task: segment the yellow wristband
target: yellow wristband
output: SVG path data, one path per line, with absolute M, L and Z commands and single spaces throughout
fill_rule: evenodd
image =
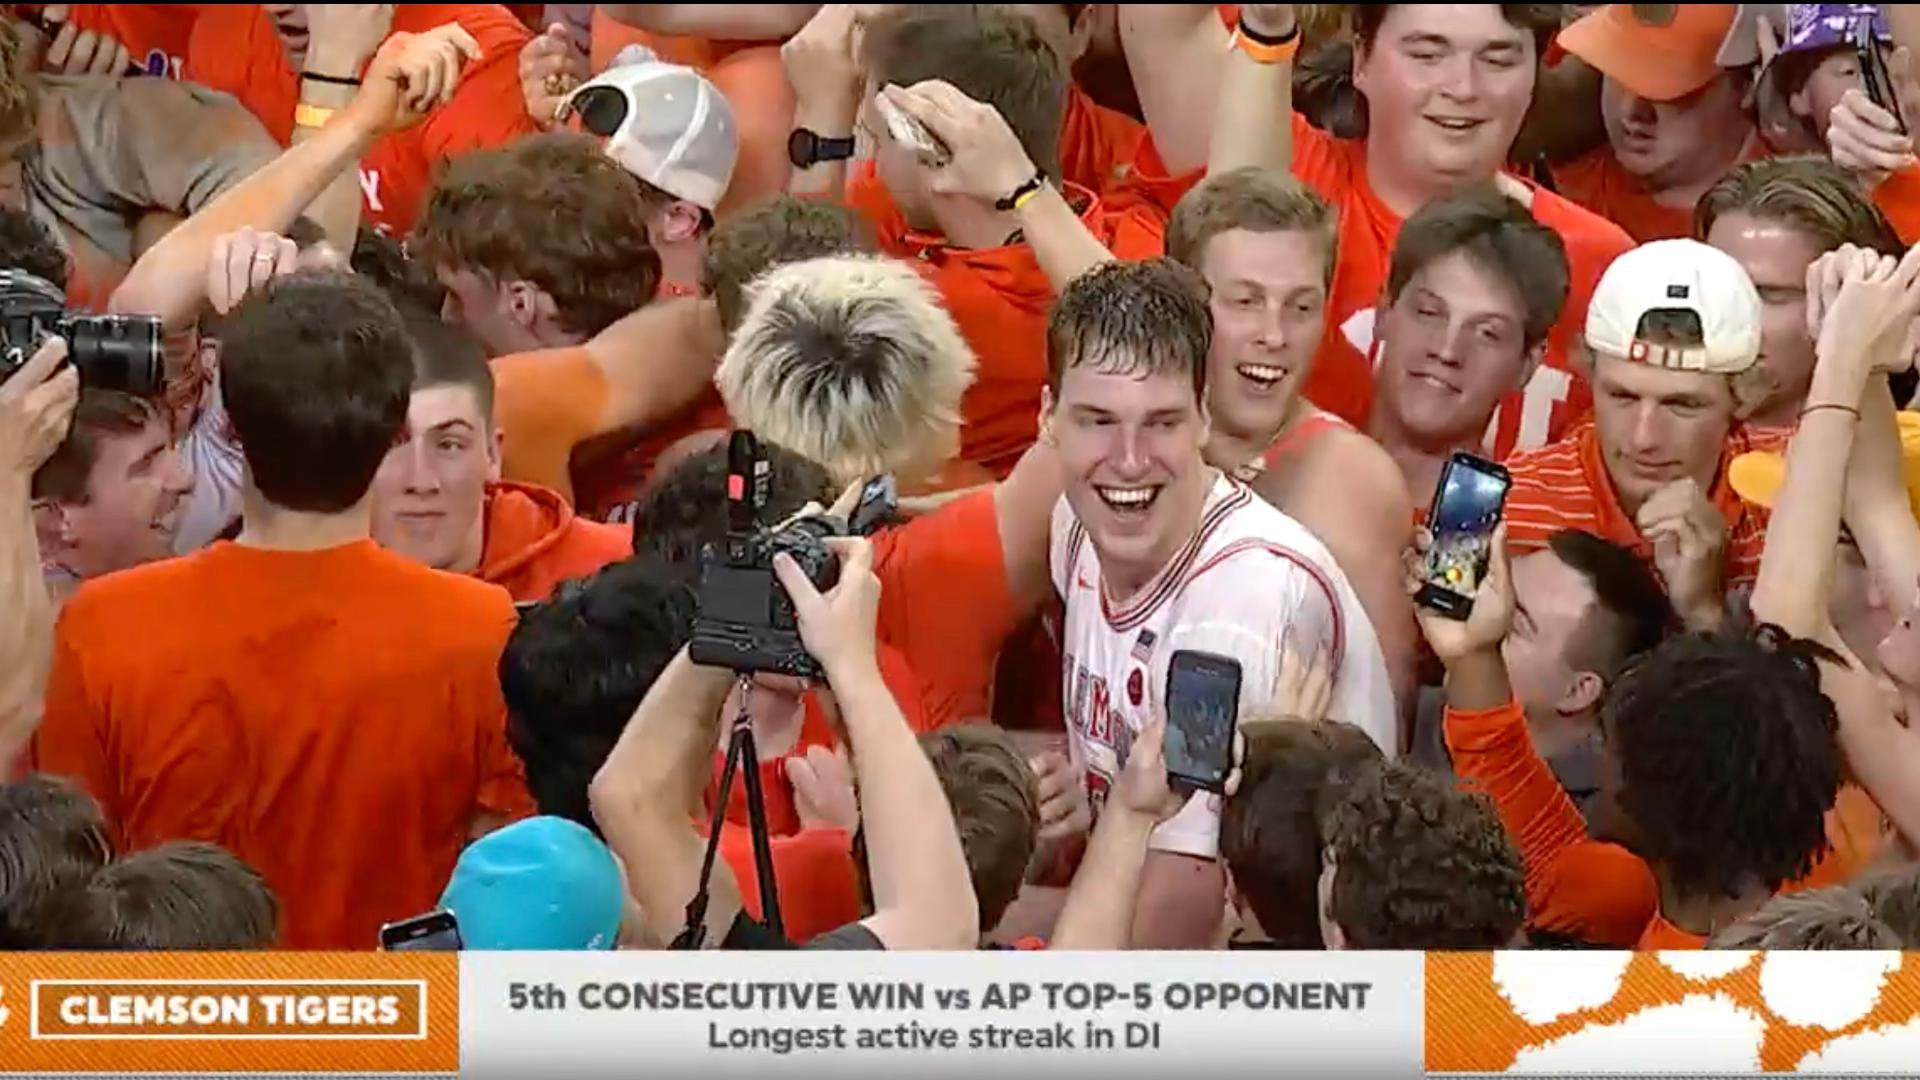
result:
M 1233 37 L 1234 45 L 1255 62 L 1266 65 L 1291 62 L 1298 51 L 1302 37 L 1297 26 L 1288 38 L 1277 44 L 1262 43 L 1250 37 L 1243 27 L 1236 27 Z
M 1046 189 L 1047 185 L 1043 182 L 1018 195 L 1013 201 L 1012 209 L 1017 212 L 1039 195 Z
M 294 121 L 296 126 L 319 129 L 325 126 L 332 118 L 338 110 L 331 108 L 324 108 L 303 103 L 296 106 Z

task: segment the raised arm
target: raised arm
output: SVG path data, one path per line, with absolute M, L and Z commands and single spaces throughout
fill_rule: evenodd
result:
M 1861 418 L 1845 480 L 1846 494 L 1845 520 L 1882 595 L 1898 599 L 1909 594 L 1920 579 L 1920 523 L 1915 520 L 1900 464 L 1902 454 L 1896 412 L 1885 378 L 1870 378 L 1860 403 Z
M 974 198 L 990 210 L 1008 211 L 1056 291 L 1062 291 L 1078 275 L 1114 257 L 1090 230 L 1050 179 L 1033 186 L 1039 171 L 1006 121 L 993 106 L 974 100 L 945 81 L 928 80 L 909 87 L 885 87 L 880 92 L 892 103 L 921 121 L 951 152 L 951 160 L 942 167 L 927 169 L 933 192 Z
M 1292 38 L 1293 45 L 1285 47 L 1263 46 L 1249 37 L 1237 48 L 1224 51 L 1217 63 L 1222 74 L 1216 96 L 1227 106 L 1215 110 L 1207 169 L 1210 176 L 1249 166 L 1290 170 L 1293 158 L 1292 80 L 1298 33 L 1293 5 L 1241 5 L 1242 35 L 1250 32 L 1270 41 Z
M 594 817 L 609 845 L 624 865 L 630 894 L 641 909 L 650 937 L 669 942 L 682 930 L 687 906 L 695 894 L 706 843 L 696 826 L 719 735 L 721 712 L 732 677 L 727 671 L 695 666 L 683 650 L 655 682 L 592 782 L 589 793 Z M 737 882 L 724 859 L 715 858 L 705 922 L 707 947 L 718 947 L 742 906 Z
M 31 509 L 31 478 L 66 435 L 79 394 L 78 371 L 60 367 L 66 356 L 66 344 L 58 338 L 50 340 L 0 386 L 0 770 L 6 777 L 30 741 L 40 716 L 52 654 L 54 615 L 42 572 Z
M 833 542 L 841 564 L 839 584 L 823 597 L 787 556 L 776 557 L 775 569 L 794 604 L 805 646 L 824 668 L 836 698 L 854 761 L 875 911 L 861 922 L 889 949 L 972 949 L 979 939 L 978 906 L 950 808 L 932 768 L 880 674 L 874 640 L 881 586 L 872 569 L 872 544 L 863 540 Z
M 112 310 L 158 315 L 170 331 L 191 327 L 206 302 L 207 265 L 218 237 L 246 228 L 280 234 L 341 176 L 350 176 L 359 158 L 383 135 L 412 125 L 451 93 L 463 60 L 478 54 L 473 39 L 455 24 L 421 35 L 395 34 L 381 47 L 352 101 L 319 130 L 225 192 L 162 239 L 137 262 L 111 299 Z M 357 180 L 352 185 L 357 215 Z
M 1893 270 L 1877 255 L 1848 247 L 1824 257 L 1809 271 L 1809 294 L 1820 320 L 1817 368 L 1807 410 L 1789 448 L 1785 483 L 1777 499 L 1753 603 L 1755 616 L 1803 636 L 1816 637 L 1845 656 L 1847 651 L 1828 621 L 1825 606 L 1849 455 L 1897 453 L 1897 448 L 1883 441 L 1858 442 L 1852 409 L 1874 368 L 1897 364 L 1907 329 L 1920 302 L 1920 255 L 1912 252 Z M 1920 838 L 1920 736 L 1897 722 L 1872 679 L 1856 661 L 1839 665 L 1823 664 L 1822 687 L 1834 701 L 1840 721 L 1839 739 L 1850 769 L 1909 842 Z M 1871 516 L 1910 511 L 1904 491 L 1880 491 L 1894 504 L 1871 510 Z M 1854 505 L 1876 496 L 1872 490 L 1847 495 Z M 1867 396 L 1885 396 L 1877 384 Z M 1818 576 L 1816 585 L 1795 581 Z M 1843 280 L 1835 297 L 1831 281 Z M 1879 465 L 1865 466 L 1869 476 Z
M 1163 751 L 1165 720 L 1156 720 L 1141 732 L 1102 811 L 1059 915 L 1049 945 L 1052 950 L 1120 950 L 1132 947 L 1137 902 L 1153 830 L 1180 810 L 1186 799 L 1172 792 L 1168 784 Z
M 1859 408 L 1869 377 L 1897 362 L 1916 303 L 1920 305 L 1920 253 L 1911 254 L 1896 266 L 1891 258 L 1848 245 L 1820 259 L 1809 270 L 1809 296 L 1819 322 L 1816 369 L 1798 432 L 1789 447 L 1785 483 L 1776 504 L 1751 605 L 1755 617 L 1801 637 L 1834 639 L 1828 611 L 1835 552 L 1844 502 L 1844 483 L 1861 413 Z
M 826 4 L 781 49 L 783 65 L 795 95 L 794 130 L 804 129 L 823 139 L 853 139 L 863 77 L 854 54 L 860 20 L 858 5 Z M 847 161 L 842 159 L 795 167 L 787 187 L 791 194 L 842 199 L 846 187 Z
M 1119 24 L 1124 51 L 1140 103 L 1155 145 L 1171 176 L 1208 166 L 1210 140 L 1216 128 L 1216 106 L 1220 99 L 1222 64 L 1228 50 L 1229 32 L 1220 20 L 1216 6 L 1208 4 L 1119 4 Z

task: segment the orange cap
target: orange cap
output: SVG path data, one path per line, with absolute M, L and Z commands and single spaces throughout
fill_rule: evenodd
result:
M 1564 28 L 1557 37 L 1560 46 L 1640 97 L 1652 101 L 1672 101 L 1704 87 L 1721 72 L 1718 56 L 1736 17 L 1737 4 L 1682 4 L 1664 5 L 1608 4 Z M 1635 7 L 1660 9 L 1672 17 L 1658 25 L 1635 16 Z

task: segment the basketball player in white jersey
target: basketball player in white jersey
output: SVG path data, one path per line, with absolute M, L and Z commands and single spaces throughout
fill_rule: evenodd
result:
M 1296 522 L 1202 460 L 1209 425 L 1203 405 L 1211 326 L 1204 283 L 1194 272 L 1168 259 L 1108 264 L 1079 277 L 1059 298 L 1049 328 L 1049 384 L 1042 413 L 1042 438 L 1055 448 L 1065 473 L 1065 496 L 1055 511 L 1050 559 L 1054 584 L 1066 603 L 1064 692 L 1070 750 L 1097 808 L 1133 737 L 1163 708 L 1169 659 L 1178 650 L 1196 650 L 1234 658 L 1242 666 L 1241 713 L 1258 708 L 1270 699 L 1284 646 L 1307 658 L 1324 649 L 1334 678 L 1328 718 L 1359 726 L 1390 755 L 1398 748 L 1395 704 L 1381 647 L 1361 604 L 1325 547 Z M 1136 911 L 1134 944 L 1142 949 L 1210 946 L 1223 910 L 1223 875 L 1217 864 L 1218 808 L 1204 793 L 1153 833 Z

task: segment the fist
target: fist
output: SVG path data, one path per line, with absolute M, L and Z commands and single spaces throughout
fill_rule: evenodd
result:
M 1652 492 L 1635 517 L 1643 536 L 1653 543 L 1656 568 L 1665 581 L 1675 608 L 1690 629 L 1710 629 L 1718 626 L 1726 611 L 1721 569 L 1729 530 L 1724 516 L 1692 479 L 1679 479 Z
M 519 55 L 518 68 L 524 102 L 531 118 L 544 129 L 551 129 L 558 124 L 560 111 L 569 95 L 588 78 L 588 58 L 574 42 L 566 27 L 556 23 L 541 34 L 530 39 Z
M 119 76 L 127 73 L 132 66 L 132 59 L 126 46 L 110 34 L 98 31 L 81 29 L 71 22 L 71 5 L 47 5 L 42 15 L 49 28 L 58 26 L 43 55 L 42 66 L 47 70 L 68 75 Z
M 289 238 L 247 227 L 215 239 L 208 265 L 207 294 L 209 302 L 216 312 L 223 315 L 234 309 L 247 296 L 275 278 L 293 273 L 297 267 L 298 253 L 296 245 Z
M 858 95 L 862 75 L 855 60 L 857 35 L 866 18 L 858 5 L 826 4 L 791 38 L 781 46 L 782 63 L 798 103 L 818 105 L 837 101 L 851 103 Z
M 1039 838 L 1044 843 L 1084 833 L 1091 825 L 1091 810 L 1081 778 L 1065 755 L 1055 751 L 1048 751 L 1030 760 L 1029 765 L 1037 779 L 1040 825 Z

